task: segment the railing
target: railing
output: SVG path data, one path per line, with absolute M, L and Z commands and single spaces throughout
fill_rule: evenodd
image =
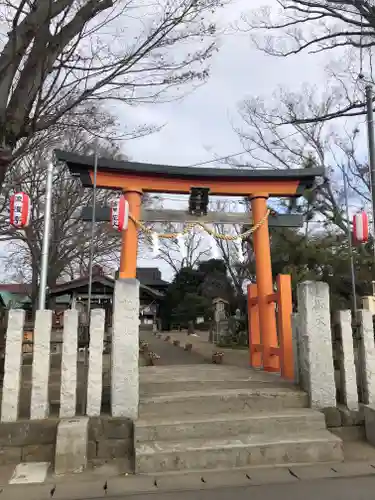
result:
M 373 377 L 375 370 L 375 352 L 374 335 L 371 314 L 369 311 L 359 311 L 356 317 L 352 320 L 351 311 L 340 311 L 333 315 L 332 328 L 332 342 L 333 360 L 335 372 L 335 384 L 336 388 L 337 402 L 345 405 L 350 409 L 354 410 L 358 409 L 358 402 L 364 404 L 374 403 L 375 395 Z
M 104 310 L 96 309 L 91 312 L 90 334 L 78 326 L 78 313 L 74 310 L 67 310 L 64 315 L 64 326 L 61 332 L 53 332 L 57 338 L 52 338 L 52 311 L 38 311 L 33 333 L 29 329 L 26 336 L 24 330 L 24 310 L 10 310 L 7 330 L 1 408 L 1 421 L 13 421 L 30 416 L 31 420 L 45 418 L 57 411 L 60 417 L 74 417 L 78 412 L 92 416 L 100 415 L 102 403 L 103 375 L 104 325 Z M 88 356 L 83 355 L 87 348 Z
M 359 403 L 374 405 L 375 401 L 375 352 L 374 333 L 371 312 L 364 310 L 359 310 L 353 323 L 351 311 L 347 310 L 331 313 L 330 306 L 330 293 L 328 284 L 321 282 L 307 281 L 297 285 L 298 312 L 293 315 L 294 332 L 293 336 L 297 362 L 296 370 L 298 382 L 302 389 L 308 393 L 310 406 L 314 408 L 330 408 L 337 407 L 340 411 L 344 408 L 345 422 L 354 419 L 352 412 L 358 413 Z
M 292 316 L 292 298 L 291 279 L 290 275 L 279 275 L 276 282 L 277 290 L 266 297 L 267 303 L 275 303 L 276 321 L 277 327 L 278 345 L 266 345 L 262 342 L 262 338 L 259 319 L 259 305 L 258 288 L 256 284 L 249 285 L 248 290 L 249 341 L 250 361 L 251 368 L 263 368 L 263 360 L 265 349 L 273 357 L 277 357 L 279 361 L 278 365 L 281 376 L 287 379 L 294 380 L 294 367 L 293 352 L 292 329 L 291 314 Z
M 52 311 L 46 310 L 37 311 L 32 336 L 32 345 L 28 345 L 29 339 L 25 339 L 25 333 L 30 332 L 25 326 L 25 311 L 14 309 L 9 311 L 5 343 L 5 351 L 3 385 L 1 393 L 1 422 L 13 422 L 20 418 L 45 419 L 52 415 L 62 418 L 71 418 L 83 414 L 93 418 L 108 410 L 112 417 L 123 417 L 134 419 L 138 417 L 139 391 L 138 360 L 139 356 L 139 282 L 135 280 L 118 280 L 115 285 L 113 323 L 109 335 L 105 339 L 105 311 L 101 309 L 91 309 L 90 330 L 79 327 L 79 315 L 77 310 L 65 310 L 61 338 L 57 338 L 52 327 Z M 25 347 L 32 352 L 23 355 Z

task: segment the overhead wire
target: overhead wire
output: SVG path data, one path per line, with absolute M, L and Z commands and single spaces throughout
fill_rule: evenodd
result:
M 226 160 L 243 154 L 250 153 L 256 150 L 261 149 L 261 146 L 257 146 L 250 149 L 245 150 L 245 149 L 239 152 L 224 156 L 187 165 L 183 168 L 192 168 Z M 181 195 L 163 194 L 161 196 L 156 194 L 154 199 L 160 196 L 162 201 L 185 202 L 189 201 L 188 200 L 188 195 Z M 228 198 L 229 197 L 215 196 L 215 200 L 220 201 L 226 201 L 230 203 L 236 201 L 239 203 L 244 198 L 239 196 L 237 197 L 230 197 L 230 201 Z M 295 131 L 283 137 L 276 139 L 279 141 L 285 140 L 290 138 L 300 133 L 299 131 Z
M 261 146 L 256 146 L 250 149 L 244 149 L 240 152 L 235 153 L 221 157 L 212 159 L 211 160 L 203 161 L 187 165 L 185 165 L 185 168 L 191 168 L 201 166 L 208 164 L 226 160 L 243 154 L 250 153 L 256 150 L 261 149 L 262 149 Z M 300 131 L 296 131 L 286 136 L 276 139 L 279 141 L 288 139 L 298 134 L 300 134 Z

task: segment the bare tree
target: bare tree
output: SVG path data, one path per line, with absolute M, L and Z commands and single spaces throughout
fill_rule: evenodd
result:
M 218 249 L 218 258 L 222 260 L 226 266 L 227 272 L 233 284 L 238 295 L 243 295 L 243 287 L 245 282 L 248 278 L 248 273 L 245 264 L 239 260 L 239 244 L 247 261 L 250 257 L 251 249 L 246 242 L 233 241 L 228 239 L 214 238 L 216 244 Z M 217 212 L 229 212 L 238 211 L 240 205 L 243 207 L 245 212 L 249 213 L 249 222 L 251 218 L 249 203 L 244 200 L 240 202 L 220 199 L 213 199 L 211 205 L 211 210 Z M 240 236 L 242 229 L 240 225 L 214 224 L 214 231 L 220 235 Z
M 182 255 L 178 239 L 159 239 L 159 253 L 158 257 L 168 264 L 175 273 L 179 272 L 182 267 L 189 267 L 194 268 L 202 259 L 206 259 L 210 257 L 210 250 L 207 244 L 207 239 L 203 233 L 203 232 L 198 229 L 194 229 L 184 236 L 184 255 Z M 182 229 L 175 224 L 168 224 L 167 226 L 163 226 L 163 232 L 172 233 L 177 233 Z
M 300 202 L 291 204 L 285 200 L 285 206 L 291 210 L 298 210 L 306 215 L 309 221 L 319 213 L 327 225 L 332 225 L 342 231 L 346 231 L 348 222 L 345 215 L 342 177 L 343 169 L 347 174 L 353 203 L 359 207 L 364 206 L 370 201 L 370 187 L 367 165 L 360 161 L 360 125 L 352 124 L 341 127 L 318 121 L 310 123 L 291 123 L 294 116 L 306 117 L 327 114 L 337 105 L 333 94 L 321 95 L 313 87 L 305 86 L 301 94 L 279 90 L 268 106 L 263 100 L 256 98 L 241 103 L 240 110 L 243 125 L 237 127 L 237 132 L 247 153 L 248 166 L 252 168 L 265 167 L 287 169 L 319 166 L 325 169 L 326 175 L 313 190 L 308 191 Z
M 189 82 L 201 83 L 208 75 L 207 61 L 215 49 L 213 11 L 223 4 L 223 0 L 162 0 L 148 4 L 127 0 L 0 0 L 2 36 L 0 40 L 0 187 L 4 181 L 7 168 L 18 155 L 18 148 L 36 135 L 59 123 L 63 125 L 69 112 L 69 121 L 80 123 L 85 114 L 85 103 L 113 100 L 129 105 L 150 101 L 171 99 L 171 89 L 181 90 Z
M 245 264 L 240 262 L 237 242 L 208 235 L 204 229 L 197 227 L 184 237 L 185 257 L 182 256 L 179 243 L 177 239 L 159 239 L 159 257 L 170 266 L 175 273 L 179 272 L 182 267 L 196 267 L 201 260 L 218 259 L 223 261 L 227 270 L 229 276 L 235 287 L 237 294 L 242 295 L 244 282 L 248 279 L 248 271 Z M 216 233 L 224 235 L 240 236 L 242 229 L 239 225 L 214 224 L 209 229 Z M 226 201 L 213 197 L 210 203 L 209 211 L 218 212 L 229 212 L 235 209 L 232 201 Z M 177 233 L 181 230 L 181 226 L 176 224 L 168 224 L 170 225 L 153 228 L 158 232 Z M 246 242 L 243 242 L 241 246 L 244 254 L 253 252 Z M 245 210 L 249 212 L 249 207 L 244 201 Z M 252 218 L 249 213 L 249 220 Z M 236 207 L 238 202 L 234 202 Z M 149 244 L 153 242 L 148 240 Z
M 8 242 L 6 259 L 8 269 L 16 269 L 18 274 L 22 273 L 23 280 L 32 284 L 32 299 L 35 304 L 39 281 L 44 223 L 44 212 L 46 180 L 46 161 L 51 161 L 52 149 L 58 145 L 83 154 L 91 154 L 97 149 L 101 155 L 122 159 L 119 148 L 110 142 L 93 143 L 92 138 L 83 130 L 79 131 L 66 131 L 65 137 L 49 143 L 48 147 L 36 147 L 33 152 L 23 156 L 7 174 L 2 193 L 3 209 L 0 216 L 0 241 Z M 54 286 L 58 280 L 66 278 L 72 279 L 87 273 L 91 241 L 91 225 L 79 219 L 82 207 L 92 204 L 92 190 L 83 188 L 78 180 L 72 177 L 65 165 L 55 165 L 53 181 L 53 194 L 49 256 L 48 287 Z M 115 271 L 119 256 L 120 237 L 107 223 L 96 223 L 92 244 L 94 251 L 94 263 L 101 265 L 106 271 Z M 24 231 L 9 227 L 9 196 L 16 189 L 24 190 L 30 196 L 32 204 L 31 223 Z M 98 203 L 107 203 L 113 195 L 109 191 L 99 190 L 97 197 Z
M 357 116 L 365 113 L 364 81 L 373 83 L 372 67 L 373 63 L 373 48 L 375 44 L 375 12 L 372 0 L 277 0 L 277 9 L 268 6 L 257 9 L 250 15 L 243 18 L 245 23 L 244 29 L 250 32 L 257 47 L 267 53 L 276 56 L 285 57 L 303 52 L 309 53 L 332 52 L 333 58 L 341 59 L 349 56 L 351 61 L 345 71 L 350 73 L 353 85 L 351 89 L 346 86 L 347 82 L 342 82 L 341 76 L 336 75 L 334 87 L 340 91 L 342 99 L 338 108 L 317 116 L 312 115 L 304 118 L 293 116 L 292 120 L 300 123 L 320 120 L 328 120 L 344 116 Z

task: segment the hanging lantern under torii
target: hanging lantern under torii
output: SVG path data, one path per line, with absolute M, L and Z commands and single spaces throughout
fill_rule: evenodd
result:
M 367 213 L 362 211 L 357 214 L 353 215 L 353 238 L 356 243 L 364 243 L 368 241 L 369 235 L 369 229 L 368 218 Z
M 126 230 L 128 226 L 129 212 L 129 204 L 123 195 L 112 203 L 111 212 L 111 224 L 114 229 L 118 231 L 122 231 Z
M 31 207 L 30 197 L 26 193 L 22 192 L 18 192 L 13 194 L 10 198 L 10 224 L 16 228 L 19 229 L 27 227 L 30 223 Z

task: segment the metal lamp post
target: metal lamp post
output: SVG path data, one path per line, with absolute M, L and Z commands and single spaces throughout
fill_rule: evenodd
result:
M 46 303 L 46 294 L 48 270 L 50 229 L 51 221 L 52 197 L 53 171 L 53 163 L 50 161 L 47 168 L 46 193 L 45 198 L 44 221 L 43 238 L 42 249 L 40 282 L 39 286 L 38 307 L 39 310 L 44 310 Z
M 347 187 L 347 174 L 344 165 L 342 169 L 344 192 L 345 204 L 346 208 L 347 228 L 347 234 L 349 250 L 350 261 L 351 275 L 352 288 L 353 304 L 353 311 L 356 317 L 357 311 L 356 288 L 355 270 L 353 250 L 352 243 L 352 238 L 349 214 L 348 190 Z
M 375 152 L 374 129 L 373 97 L 373 90 L 372 85 L 368 84 L 365 89 L 366 95 L 367 123 L 368 137 L 369 170 L 371 191 L 372 207 L 373 244 L 374 258 L 374 270 L 375 268 Z M 374 280 L 373 283 L 373 295 L 374 293 Z

